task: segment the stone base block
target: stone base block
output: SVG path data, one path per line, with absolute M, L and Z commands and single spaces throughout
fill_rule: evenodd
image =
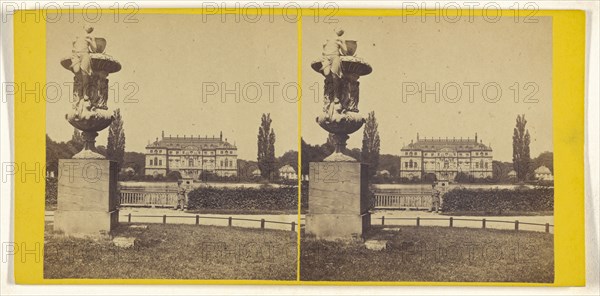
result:
M 353 214 L 355 215 L 343 214 L 326 214 L 306 215 L 306 233 L 318 239 L 329 240 L 362 240 L 364 232 L 370 227 L 370 214 L 366 213 L 365 215 Z
M 118 203 L 116 163 L 105 159 L 59 159 L 58 191 L 58 208 L 55 213 L 54 230 L 62 231 L 65 235 L 78 236 L 96 236 L 107 234 L 118 225 Z
M 119 211 L 117 210 L 109 212 L 93 211 L 64 211 L 56 210 L 54 218 L 54 230 L 63 232 L 65 234 L 78 237 L 89 236 L 99 236 L 108 235 L 110 231 L 118 225 L 118 218 Z
M 309 206 L 306 218 L 306 234 L 325 240 L 345 240 L 362 239 L 364 234 L 370 227 L 370 215 L 369 210 L 371 204 L 367 179 L 368 169 L 367 165 L 356 162 L 317 162 L 310 163 L 311 177 L 309 184 Z

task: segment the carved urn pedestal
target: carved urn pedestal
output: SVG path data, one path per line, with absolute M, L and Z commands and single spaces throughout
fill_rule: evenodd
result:
M 324 98 L 325 104 L 322 114 L 316 118 L 317 123 L 325 130 L 331 134 L 335 151 L 322 162 L 310 162 L 309 198 L 308 212 L 306 216 L 306 234 L 317 239 L 330 240 L 363 240 L 365 232 L 370 228 L 370 213 L 371 201 L 368 185 L 368 165 L 360 162 L 345 153 L 346 145 L 349 135 L 357 131 L 363 126 L 365 119 L 358 111 L 359 77 L 371 73 L 371 67 L 361 59 L 351 56 L 341 56 L 341 64 L 343 75 L 335 84 L 331 75 L 325 78 Z M 322 74 L 322 61 L 317 61 L 312 63 L 312 68 Z
M 95 140 L 99 132 L 107 128 L 114 119 L 113 114 L 107 107 L 108 88 L 104 87 L 107 83 L 107 74 L 120 71 L 121 65 L 111 57 L 101 52 L 90 54 L 92 71 L 87 85 L 81 87 L 81 74 L 77 74 L 74 80 L 77 88 L 74 92 L 75 103 L 72 110 L 66 114 L 66 120 L 74 127 L 81 131 L 84 143 L 82 151 L 74 155 L 72 159 L 59 159 L 58 170 L 58 204 L 54 220 L 54 230 L 60 231 L 69 236 L 86 237 L 98 237 L 107 236 L 118 224 L 118 211 L 119 198 L 117 190 L 117 163 L 108 159 L 97 151 L 95 144 Z M 60 62 L 66 69 L 70 69 L 71 61 L 68 57 Z

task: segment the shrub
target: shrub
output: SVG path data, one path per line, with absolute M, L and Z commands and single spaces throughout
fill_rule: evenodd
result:
M 286 186 L 276 187 L 264 186 L 260 188 L 230 188 L 202 187 L 192 190 L 188 196 L 188 209 L 219 209 L 252 210 L 256 209 L 265 210 L 293 210 L 297 209 L 298 201 L 298 190 L 296 186 Z
M 444 212 L 482 212 L 488 214 L 501 214 L 509 212 L 524 212 L 547 211 L 553 211 L 554 203 L 554 192 L 553 188 L 543 187 L 539 187 L 534 189 L 519 189 L 511 190 L 507 189 L 479 190 L 464 189 L 464 188 L 452 190 L 443 195 L 443 208 Z
M 45 197 L 45 204 L 48 205 L 56 205 L 57 203 L 57 178 L 46 178 Z
M 309 187 L 309 181 L 302 181 L 301 184 L 301 210 L 304 214 L 308 209 Z

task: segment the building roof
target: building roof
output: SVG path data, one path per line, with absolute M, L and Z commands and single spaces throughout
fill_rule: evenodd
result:
M 537 174 L 551 174 L 551 171 L 545 166 L 541 166 L 539 167 L 534 171 L 536 175 Z
M 384 169 L 384 170 L 377 171 L 376 173 L 379 175 L 390 175 L 390 172 L 389 171 Z
M 161 139 L 157 138 L 154 142 L 146 146 L 146 148 L 158 148 L 181 149 L 237 149 L 235 145 L 233 145 L 226 140 L 223 140 L 222 133 L 219 137 L 213 136 L 209 137 L 189 136 L 185 136 L 181 137 L 178 135 L 174 137 L 170 136 L 165 137 L 164 133 Z
M 278 169 L 280 173 L 296 173 L 295 169 L 292 166 L 288 164 L 287 164 Z
M 473 139 L 469 138 L 465 139 L 459 138 L 461 139 L 451 138 L 453 139 L 445 138 L 444 139 L 440 138 L 436 139 L 430 138 L 420 139 L 417 135 L 417 141 L 411 143 L 403 147 L 402 150 L 416 150 L 433 151 L 437 151 L 445 148 L 454 150 L 459 151 L 466 151 L 479 150 L 492 151 L 491 147 L 487 146 L 481 142 L 483 141 L 477 142 L 477 136 Z

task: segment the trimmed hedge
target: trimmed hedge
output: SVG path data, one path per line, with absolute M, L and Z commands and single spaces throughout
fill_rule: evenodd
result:
M 45 204 L 48 205 L 57 205 L 57 186 L 58 180 L 55 178 L 46 178 L 45 195 Z
M 464 189 L 455 189 L 448 192 L 443 196 L 443 212 L 481 212 L 489 214 L 501 214 L 511 212 L 524 212 L 553 211 L 554 205 L 554 192 L 553 188 L 543 187 L 539 187 L 534 189 L 517 189 L 513 190 L 505 189 L 480 190 Z
M 281 210 L 285 211 L 297 209 L 298 201 L 298 191 L 297 186 L 283 186 L 279 187 L 247 188 L 227 188 L 203 187 L 192 190 L 188 195 L 188 209 L 193 210 L 209 209 L 232 210 Z

